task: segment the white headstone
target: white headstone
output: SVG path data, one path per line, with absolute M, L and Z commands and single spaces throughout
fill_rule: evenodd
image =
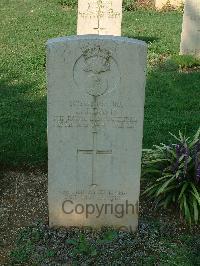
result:
M 171 6 L 173 8 L 178 8 L 182 6 L 184 1 L 185 0 L 155 0 L 155 5 L 156 9 L 160 10 L 164 8 L 164 7 Z
M 185 5 L 183 19 L 182 32 L 180 49 L 180 53 L 183 54 L 193 55 L 197 57 L 200 57 L 200 0 L 185 0 Z
M 136 40 L 118 37 L 94 36 L 80 36 L 78 37 L 66 37 L 49 40 L 47 44 L 48 51 L 47 55 L 48 89 L 48 145 L 49 167 L 48 175 L 49 183 L 49 214 L 50 226 L 91 226 L 95 227 L 104 226 L 124 227 L 135 230 L 137 226 L 138 216 L 138 203 L 140 187 L 141 156 L 142 150 L 143 120 L 145 89 L 146 51 L 146 43 Z
M 121 32 L 122 10 L 122 0 L 78 0 L 78 16 L 77 31 L 77 35 L 93 34 L 102 35 L 108 35 L 121 36 Z

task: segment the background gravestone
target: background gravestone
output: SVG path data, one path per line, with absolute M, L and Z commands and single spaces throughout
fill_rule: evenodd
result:
M 121 32 L 122 10 L 122 0 L 78 0 L 78 16 L 77 31 L 77 35 L 93 34 L 102 35 L 108 35 L 121 36 Z
M 145 89 L 146 53 L 146 43 L 128 38 L 99 36 L 82 36 L 78 37 L 67 37 L 48 40 L 47 68 L 48 74 L 48 121 L 49 181 L 49 217 L 51 226 L 101 226 L 130 227 L 135 230 L 138 219 L 138 203 L 140 187 L 140 179 L 142 144 Z M 102 208 L 101 216 L 98 212 Z
M 193 55 L 197 57 L 200 57 L 200 0 L 186 0 L 185 3 L 184 13 L 183 18 L 182 32 L 180 49 L 180 53 L 183 54 Z

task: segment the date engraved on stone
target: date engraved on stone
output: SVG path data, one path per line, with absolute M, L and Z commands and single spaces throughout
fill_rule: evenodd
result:
M 63 192 L 64 197 L 71 200 L 98 200 L 96 199 L 103 200 L 108 200 L 115 201 L 120 200 L 127 199 L 127 192 L 119 190 L 119 191 L 108 189 L 100 189 L 94 190 L 82 189 L 78 189 L 73 192 L 67 190 Z

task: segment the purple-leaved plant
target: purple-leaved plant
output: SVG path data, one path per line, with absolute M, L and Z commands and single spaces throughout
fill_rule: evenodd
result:
M 175 144 L 175 148 L 176 158 L 175 162 L 172 165 L 172 171 L 175 175 L 176 174 L 179 168 L 182 163 L 181 158 L 183 155 L 184 163 L 184 167 L 183 172 L 181 171 L 177 177 L 177 178 L 179 181 L 188 177 L 187 174 L 188 166 L 188 162 L 190 154 L 190 151 L 186 142 L 179 144 Z
M 195 157 L 195 173 L 196 171 L 195 178 L 197 183 L 200 183 L 200 140 L 196 143 L 195 148 L 195 153 L 194 151 Z

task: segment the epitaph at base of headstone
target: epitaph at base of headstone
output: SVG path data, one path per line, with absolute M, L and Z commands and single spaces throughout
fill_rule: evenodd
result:
M 49 170 L 48 174 L 49 188 L 48 194 L 49 206 L 49 220 L 50 226 L 90 226 L 94 227 L 111 226 L 132 230 L 136 230 L 138 222 L 138 205 L 140 186 L 141 163 L 145 90 L 146 53 L 147 49 L 145 42 L 127 38 L 99 36 L 78 36 L 53 39 L 48 41 L 47 46 L 48 103 L 48 154 L 49 160 L 48 164 Z
M 121 36 L 121 32 L 122 10 L 122 0 L 78 0 L 78 12 L 77 31 L 77 35 L 93 34 L 100 35 L 108 35 Z
M 185 0 L 185 4 L 184 11 L 183 20 L 182 31 L 180 49 L 180 54 L 184 55 L 192 55 L 196 57 L 200 58 L 200 0 Z

